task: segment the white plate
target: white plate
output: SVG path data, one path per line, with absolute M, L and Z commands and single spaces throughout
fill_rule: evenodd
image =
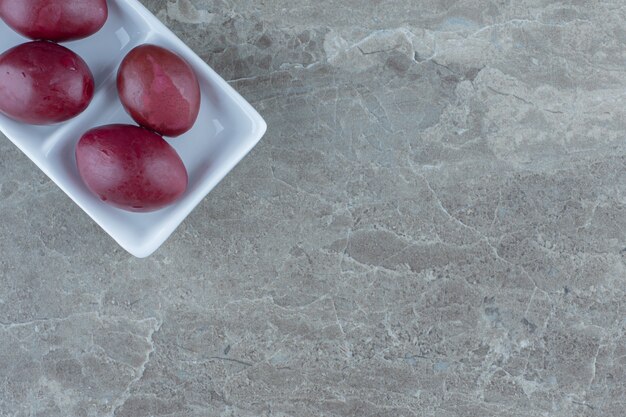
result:
M 266 124 L 260 115 L 228 84 L 142 5 L 137 0 L 108 0 L 109 16 L 103 28 L 91 37 L 63 44 L 77 53 L 87 62 L 95 77 L 96 89 L 93 101 L 85 112 L 65 123 L 49 126 L 33 126 L 14 121 L 0 114 L 0 130 L 121 246 L 136 257 L 146 257 L 155 251 L 171 234 L 193 209 L 257 143 L 266 131 Z M 111 123 L 134 123 L 124 110 L 118 98 L 115 84 L 116 72 L 119 64 L 128 51 L 142 43 L 151 43 L 167 47 L 185 58 L 194 69 L 200 82 L 202 102 L 198 119 L 190 131 L 179 137 L 168 141 L 178 152 L 188 170 L 189 178 L 188 189 L 181 199 L 166 208 L 150 213 L 132 213 L 109 206 L 90 193 L 79 177 L 75 162 L 75 144 L 83 133 L 90 128 Z M 0 21 L 0 53 L 14 46 L 27 41 Z

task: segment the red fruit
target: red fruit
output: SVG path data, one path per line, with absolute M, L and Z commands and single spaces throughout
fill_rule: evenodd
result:
M 106 0 L 0 0 L 0 16 L 5 22 L 9 26 L 17 32 L 26 37 L 33 39 L 41 39 L 59 42 L 75 40 L 89 36 L 97 32 L 104 24 L 108 16 L 108 12 Z
M 94 88 L 93 76 L 87 64 L 73 51 L 51 42 L 37 41 L 19 45 L 0 55 L 0 112 L 18 121 L 38 125 L 62 122 L 74 117 L 86 109 L 93 98 Z
M 190 65 L 179 56 L 164 48 L 155 45 L 146 44 L 137 47 L 130 51 L 123 60 L 118 71 L 117 80 L 117 86 L 120 99 L 125 109 L 137 123 L 166 136 L 176 137 L 191 129 L 197 118 L 201 101 L 199 84 L 196 76 Z
M 98 127 L 88 131 L 80 139 L 76 147 L 76 158 L 79 174 L 91 192 L 104 201 L 121 209 L 138 212 L 146 212 L 156 210 L 174 202 L 186 191 L 188 176 L 184 165 L 177 153 L 163 138 L 151 131 L 135 126 L 118 124 Z

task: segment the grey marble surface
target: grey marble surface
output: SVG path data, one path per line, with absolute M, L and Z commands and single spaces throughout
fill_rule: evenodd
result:
M 141 261 L 125 253 L 4 137 L 0 142 L 0 416 L 90 416 L 355 417 L 624 416 L 626 406 L 626 4 L 621 0 L 602 1 L 502 0 L 343 1 L 269 0 L 144 0 L 144 4 L 249 100 L 266 119 L 270 128 L 260 145 L 210 194 L 156 254 Z

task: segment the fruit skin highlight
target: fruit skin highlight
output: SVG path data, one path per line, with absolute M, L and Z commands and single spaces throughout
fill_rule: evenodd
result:
M 164 136 L 176 137 L 190 130 L 197 119 L 200 107 L 201 97 L 198 80 L 191 66 L 182 58 L 170 50 L 155 45 L 145 44 L 135 48 L 128 53 L 120 65 L 117 77 L 117 83 L 118 93 L 122 104 L 131 117 L 139 124 Z
M 84 111 L 91 102 L 94 92 L 94 79 L 89 67 L 76 53 L 64 47 L 51 42 L 35 41 L 19 45 L 8 50 L 0 56 L 0 112 L 13 119 L 26 123 L 38 125 L 52 124 L 69 120 Z
M 147 212 L 160 209 L 179 199 L 186 190 L 188 182 L 188 174 L 182 161 L 174 149 L 161 137 L 155 133 L 143 128 L 131 125 L 114 124 L 98 127 L 87 131 L 80 139 L 76 147 L 76 160 L 79 173 L 84 182 L 91 192 L 107 203 L 125 210 L 137 212 Z
M 81 39 L 92 35 L 101 29 L 108 17 L 108 9 L 106 0 L 0 0 L 0 16 L 8 26 L 23 36 L 37 40 L 41 39 L 59 42 L 63 42 Z

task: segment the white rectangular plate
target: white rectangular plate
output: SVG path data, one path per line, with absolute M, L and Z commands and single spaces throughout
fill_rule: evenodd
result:
M 140 3 L 135 0 L 108 0 L 109 17 L 104 27 L 97 33 L 85 39 L 62 44 L 77 53 L 87 62 L 95 77 L 96 89 L 94 99 L 87 110 L 68 122 L 51 126 L 33 126 L 14 121 L 0 114 L 0 130 L 121 246 L 136 257 L 147 257 L 163 243 L 194 208 L 257 143 L 266 131 L 266 124 L 260 115 L 230 86 Z M 194 69 L 200 81 L 202 100 L 199 117 L 192 129 L 184 135 L 168 141 L 178 152 L 188 171 L 189 177 L 188 189 L 181 199 L 166 208 L 150 213 L 133 213 L 118 209 L 106 204 L 90 193 L 79 177 L 75 161 L 75 145 L 82 134 L 90 128 L 111 123 L 134 123 L 121 106 L 115 84 L 117 68 L 124 56 L 134 47 L 144 43 L 152 43 L 171 49 L 187 60 Z M 20 36 L 0 21 L 0 53 L 29 39 Z

